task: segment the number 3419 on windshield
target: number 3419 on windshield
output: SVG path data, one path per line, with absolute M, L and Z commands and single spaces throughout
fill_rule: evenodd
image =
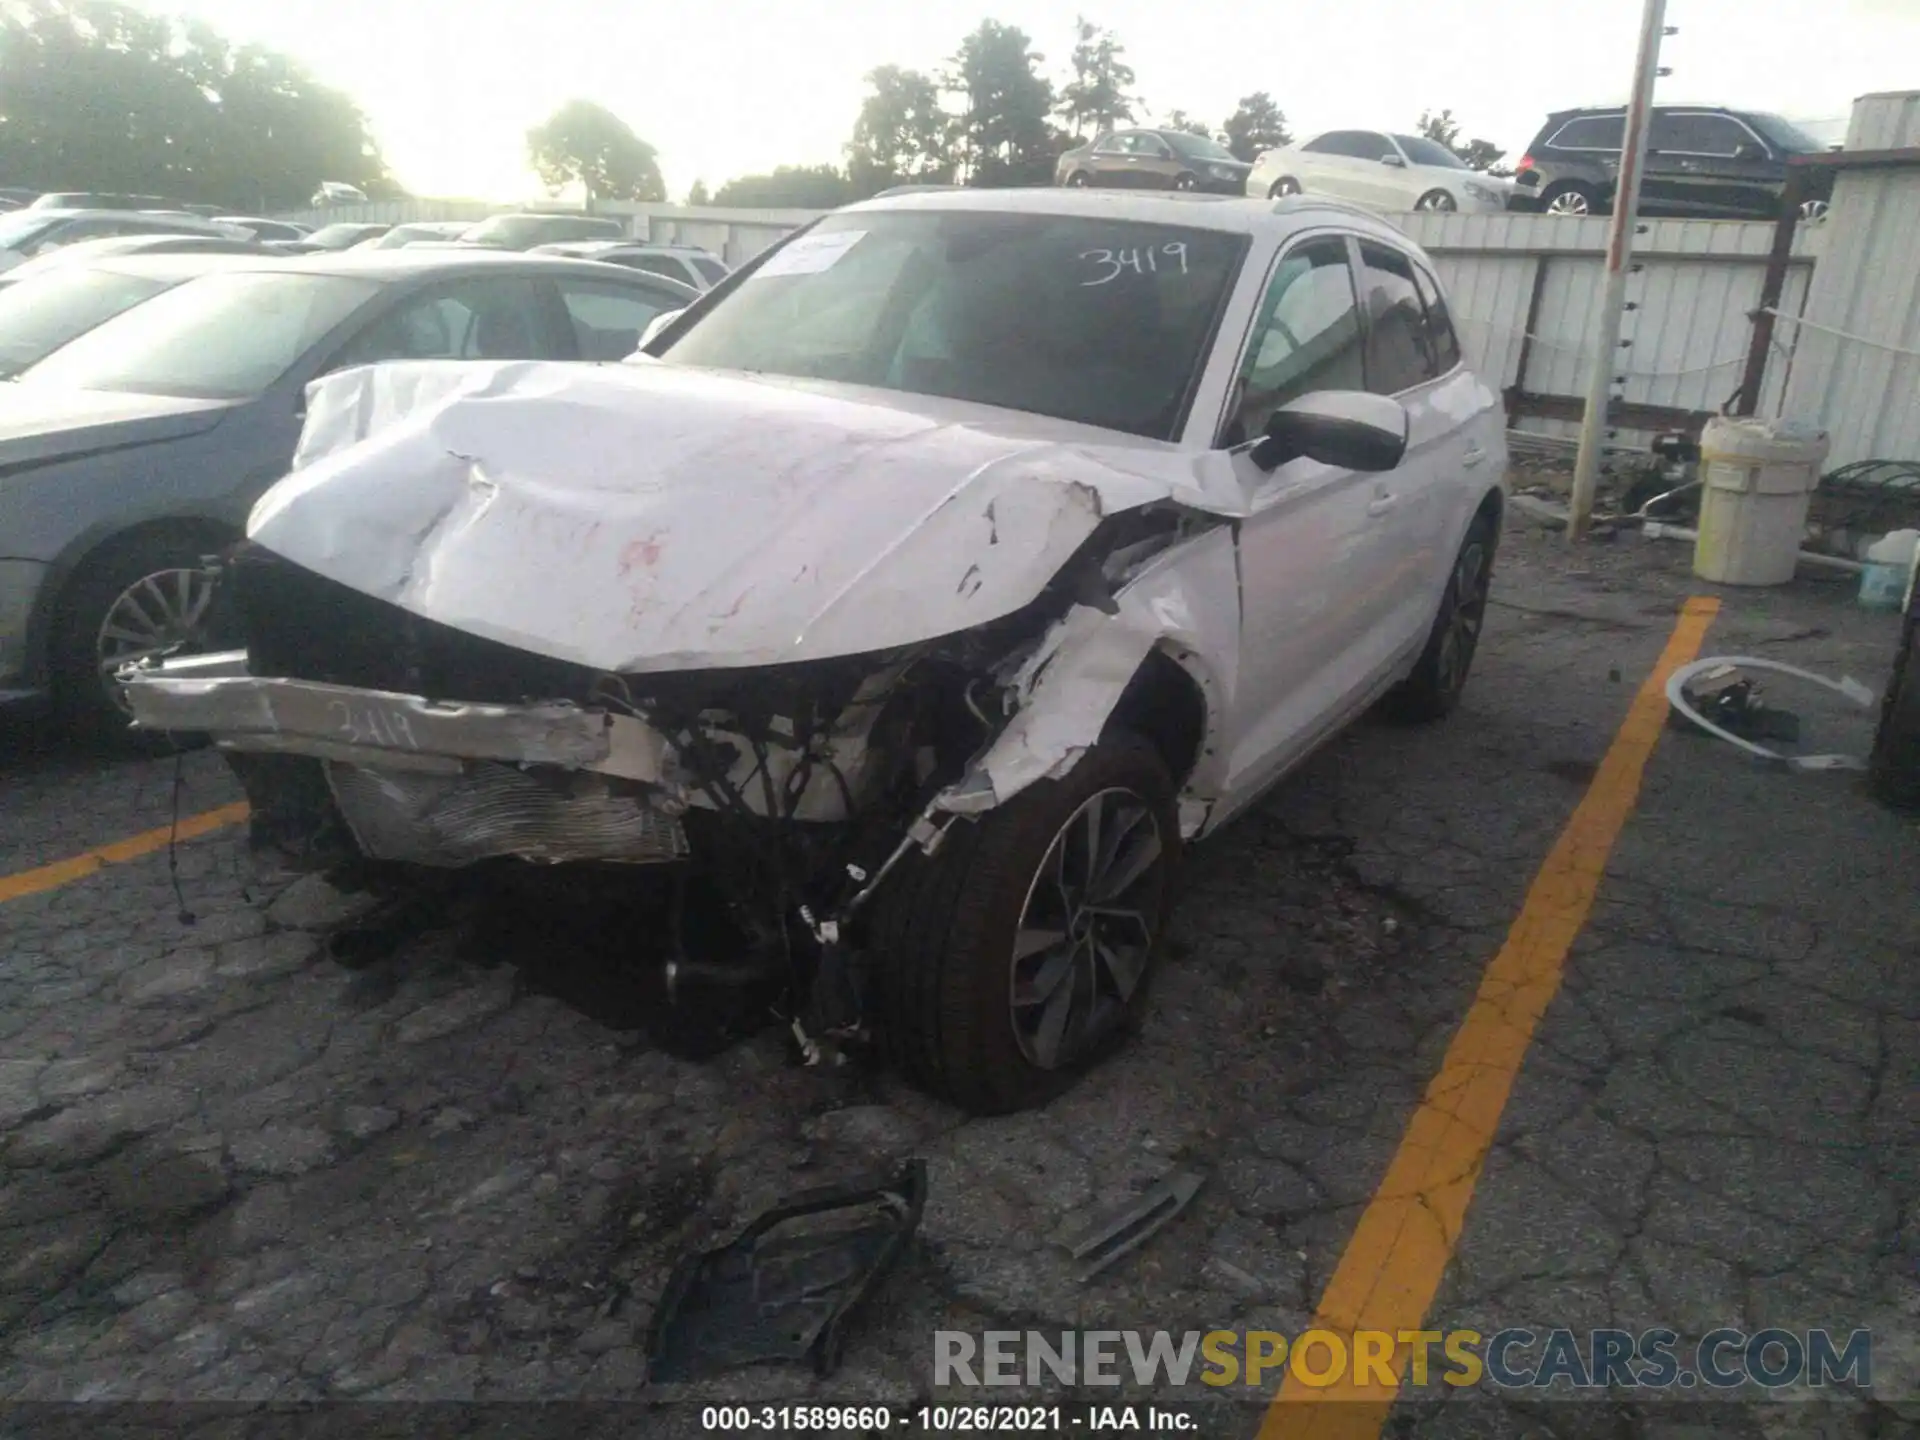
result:
M 1107 284 L 1128 270 L 1140 275 L 1156 273 L 1163 268 L 1183 274 L 1188 272 L 1187 245 L 1183 242 L 1169 242 L 1156 246 L 1143 246 L 1117 250 L 1095 249 L 1081 252 L 1077 258 L 1107 267 L 1106 272 L 1081 281 L 1083 287 Z

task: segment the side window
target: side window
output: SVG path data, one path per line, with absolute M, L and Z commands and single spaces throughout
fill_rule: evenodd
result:
M 1446 374 L 1461 363 L 1463 356 L 1443 292 L 1434 276 L 1424 268 L 1415 266 L 1415 274 L 1426 312 L 1428 344 L 1436 365 L 1436 374 Z
M 1280 261 L 1260 303 L 1235 392 L 1234 407 L 1224 438 L 1229 447 L 1259 437 L 1273 412 L 1288 402 L 1315 391 L 1365 389 L 1360 324 L 1344 237 L 1330 236 L 1299 244 Z
M 1166 159 L 1172 156 L 1172 150 L 1166 141 L 1157 136 L 1144 133 L 1137 137 L 1136 144 L 1137 153 L 1149 158 Z
M 642 254 L 628 257 L 623 263 L 632 268 L 665 276 L 671 279 L 684 280 L 685 273 L 677 259 L 671 256 Z
M 1427 319 L 1410 261 L 1405 255 L 1388 247 L 1361 242 L 1362 267 L 1361 286 L 1365 298 L 1368 327 L 1366 365 L 1368 390 L 1390 396 L 1424 383 L 1439 371 L 1429 347 Z
M 1304 144 L 1300 147 L 1303 153 L 1337 153 L 1335 146 L 1338 139 L 1338 132 L 1334 132 L 1315 137 Z
M 1127 136 L 1120 134 L 1111 134 L 1101 138 L 1095 145 L 1095 153 L 1106 154 L 1125 153 Z
M 1361 132 L 1356 134 L 1356 142 L 1358 146 L 1357 157 L 1377 162 L 1387 155 L 1398 153 L 1396 147 L 1387 135 L 1370 132 Z
M 1656 115 L 1649 137 L 1650 148 L 1660 152 L 1727 157 L 1732 157 L 1743 144 L 1753 143 L 1752 138 L 1742 126 L 1726 117 L 1706 114 L 1664 113 Z
M 681 307 L 679 302 L 649 288 L 609 285 L 565 278 L 559 282 L 560 292 L 575 333 L 579 358 L 588 361 L 619 361 L 633 354 L 647 325 L 659 314 Z
M 526 359 L 553 358 L 553 347 L 548 337 L 537 285 L 527 278 L 487 277 L 454 282 L 411 298 L 378 319 L 346 345 L 331 368 L 407 359 Z
M 1583 117 L 1569 121 L 1554 134 L 1548 143 L 1550 148 L 1572 150 L 1619 151 L 1623 144 L 1624 117 L 1620 115 L 1600 115 Z

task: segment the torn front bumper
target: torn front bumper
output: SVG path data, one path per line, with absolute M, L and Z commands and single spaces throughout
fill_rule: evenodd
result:
M 374 859 L 453 867 L 504 855 L 540 862 L 599 861 L 658 863 L 685 858 L 689 848 L 679 817 L 686 803 L 670 775 L 666 741 L 638 719 L 552 702 L 518 705 L 437 702 L 410 695 L 248 673 L 244 650 L 131 669 L 121 676 L 135 721 L 143 729 L 207 734 L 221 749 L 245 755 L 302 756 L 321 766 L 331 798 L 363 854 Z

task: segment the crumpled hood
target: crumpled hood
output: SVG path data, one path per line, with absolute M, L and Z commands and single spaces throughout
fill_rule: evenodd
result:
M 643 361 L 607 367 L 548 362 L 417 362 L 349 370 L 315 383 L 293 473 L 258 502 L 248 530 L 252 540 L 308 569 L 446 625 L 557 659 L 620 673 L 762 665 L 862 653 L 961 631 L 1007 614 L 1034 598 L 1106 514 L 1166 499 L 1218 514 L 1244 514 L 1244 499 L 1228 468 L 1172 446 L 998 409 L 855 388 L 787 382 Z
M 91 453 L 178 438 L 212 429 L 233 406 L 234 402 L 0 383 L 0 473 L 21 466 L 75 458 Z

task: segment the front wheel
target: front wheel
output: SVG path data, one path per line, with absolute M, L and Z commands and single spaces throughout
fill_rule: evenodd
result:
M 1282 177 L 1273 183 L 1269 191 L 1269 198 L 1277 200 L 1302 193 L 1300 183 L 1292 177 Z
M 1452 195 L 1444 190 L 1435 189 L 1421 196 L 1416 203 L 1415 210 L 1426 212 L 1452 212 L 1457 210 L 1457 203 Z
M 1410 675 L 1387 696 L 1387 710 L 1394 718 L 1415 722 L 1438 720 L 1455 709 L 1464 689 L 1485 617 L 1498 529 L 1492 516 L 1483 511 L 1474 518 L 1456 556 L 1425 648 Z
M 1083 170 L 1074 170 L 1067 178 L 1066 183 L 1068 187 L 1079 188 L 1087 187 L 1090 183 L 1090 178 L 1087 172 Z
M 885 893 L 872 940 L 882 962 L 879 1011 L 890 1055 L 917 1084 L 975 1114 L 1005 1113 L 1043 1104 L 1118 1044 L 1140 1013 L 1168 919 L 1180 846 L 1173 781 L 1151 745 L 1123 734 L 1101 741 L 1061 779 L 1041 781 L 975 822 L 957 821 L 933 858 L 912 855 Z
M 54 627 L 52 662 L 57 706 L 66 724 L 91 739 L 113 741 L 133 749 L 165 748 L 165 741 L 130 729 L 131 712 L 115 675 L 121 665 L 175 653 L 192 653 L 207 649 L 213 638 L 208 622 L 215 581 L 203 562 L 221 542 L 208 534 L 186 531 L 145 533 L 109 544 L 86 562 L 63 599 Z
M 1175 191 L 1186 192 L 1194 190 L 1196 185 L 1196 177 L 1190 173 L 1183 173 L 1176 176 L 1171 186 Z

